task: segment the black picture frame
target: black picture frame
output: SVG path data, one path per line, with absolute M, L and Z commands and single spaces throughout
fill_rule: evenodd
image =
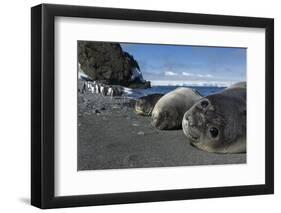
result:
M 118 9 L 97 7 L 73 6 L 46 4 L 42 4 L 31 8 L 31 204 L 37 207 L 45 209 L 50 208 L 70 207 L 113 204 L 147 202 L 192 199 L 268 194 L 274 193 L 274 20 L 270 18 L 263 18 L 217 15 L 142 10 Z M 230 26 L 258 28 L 264 28 L 266 33 L 265 64 L 266 113 L 265 158 L 265 184 L 257 185 L 236 186 L 207 188 L 153 191 L 121 193 L 66 196 L 56 197 L 54 194 L 55 184 L 54 180 L 55 176 L 54 165 L 54 134 L 55 110 L 54 106 L 55 102 L 54 97 L 55 93 L 54 80 L 54 18 L 59 16 L 68 17 L 93 18 L 153 22 Z

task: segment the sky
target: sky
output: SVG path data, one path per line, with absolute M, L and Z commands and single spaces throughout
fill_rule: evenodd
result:
M 137 61 L 140 67 L 142 73 L 145 80 L 151 81 L 153 85 L 186 85 L 205 86 L 209 85 L 218 86 L 226 86 L 239 81 L 246 81 L 246 48 L 214 47 L 199 46 L 175 45 L 143 44 L 121 43 L 122 49 L 131 54 Z

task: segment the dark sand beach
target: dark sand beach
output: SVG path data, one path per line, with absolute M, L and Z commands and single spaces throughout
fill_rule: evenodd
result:
M 115 97 L 113 98 L 99 94 L 94 94 L 87 92 L 83 94 L 78 91 L 78 170 L 110 169 L 129 168 L 165 167 L 178 166 L 205 165 L 230 164 L 235 164 L 246 163 L 246 154 L 215 154 L 199 150 L 189 144 L 182 130 L 162 131 L 155 128 L 150 124 L 150 117 L 145 117 L 135 114 L 133 109 L 134 101 L 125 97 Z M 80 87 L 82 82 L 79 82 Z

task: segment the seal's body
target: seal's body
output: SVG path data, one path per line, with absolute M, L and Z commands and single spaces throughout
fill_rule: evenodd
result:
M 195 102 L 203 97 L 196 91 L 190 88 L 180 87 L 168 93 L 159 99 L 154 108 L 152 112 L 152 125 L 159 129 L 163 130 L 176 129 L 180 129 L 182 126 L 182 121 L 184 113 L 191 107 L 192 107 Z

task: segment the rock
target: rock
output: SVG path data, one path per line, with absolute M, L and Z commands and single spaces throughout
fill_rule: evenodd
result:
M 97 109 L 93 110 L 94 113 L 98 114 L 102 113 L 98 110 Z
M 139 65 L 132 55 L 124 51 L 119 43 L 105 42 L 78 41 L 78 61 L 80 65 L 81 70 L 88 76 L 93 80 L 98 81 L 103 81 L 108 84 L 114 85 L 118 85 L 135 88 L 146 88 L 150 87 L 150 82 L 143 80 Z
M 143 89 L 150 88 L 151 86 L 151 85 L 150 81 L 145 81 L 144 83 L 136 82 L 132 82 L 127 86 L 130 88 L 135 89 L 139 88 L 137 89 Z

